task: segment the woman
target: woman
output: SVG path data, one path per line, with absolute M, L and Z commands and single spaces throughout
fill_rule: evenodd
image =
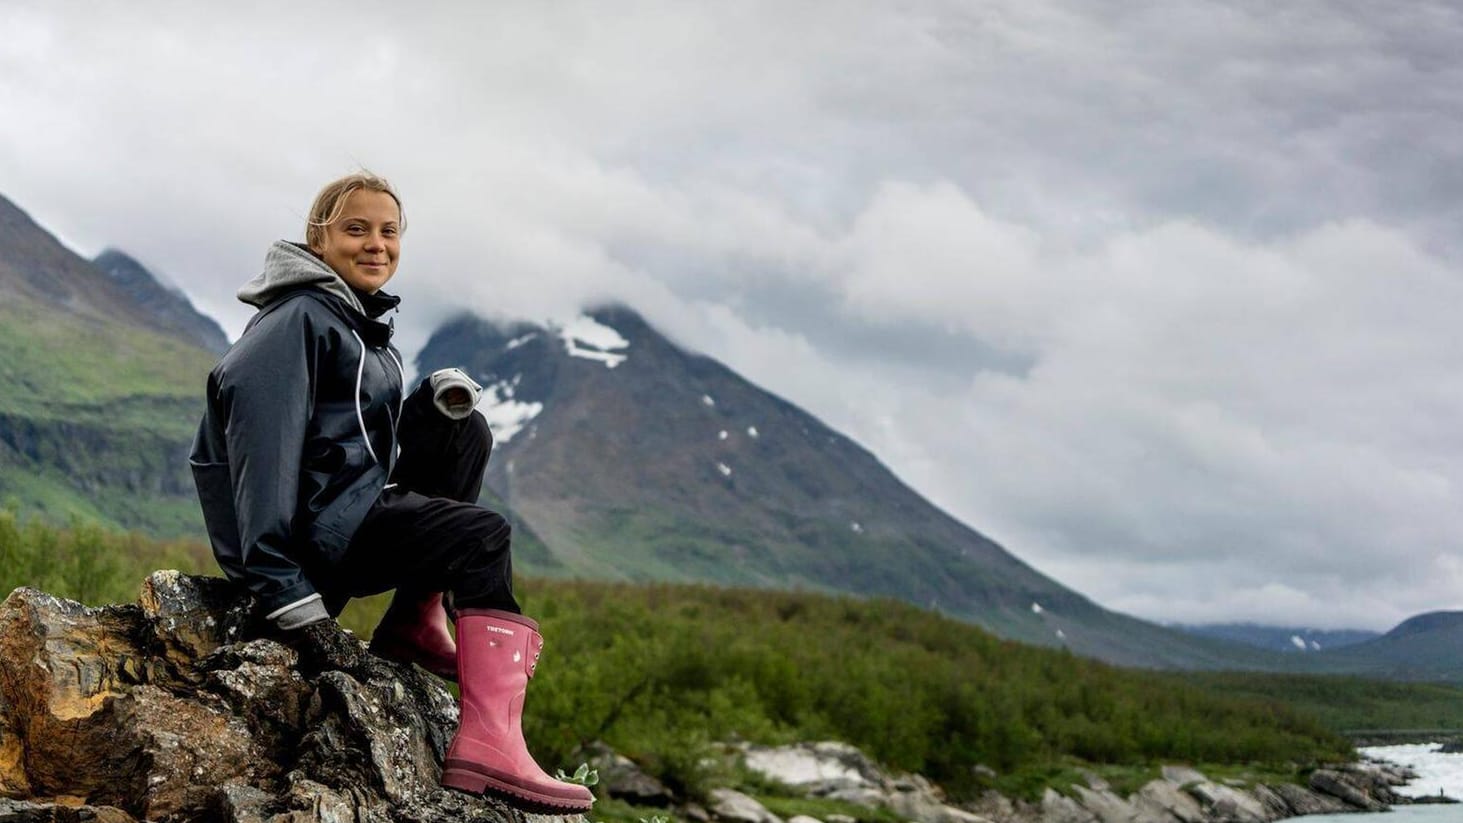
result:
M 543 643 L 534 621 L 522 616 L 511 587 L 510 528 L 501 516 L 475 505 L 493 441 L 486 420 L 472 409 L 480 388 L 456 368 L 435 372 L 405 397 L 404 373 L 385 313 L 396 308 L 400 299 L 380 291 L 396 272 L 404 223 L 399 197 L 385 180 L 363 172 L 336 180 L 323 188 L 309 211 L 305 245 L 277 241 L 268 252 L 263 273 L 240 289 L 238 297 L 260 310 L 209 376 L 206 411 L 189 458 L 215 555 L 228 577 L 249 587 L 265 616 L 284 632 L 307 632 L 334 618 L 350 598 L 396 589 L 391 606 L 373 635 L 371 650 L 461 681 L 461 721 L 444 763 L 442 785 L 476 793 L 495 790 L 530 808 L 558 812 L 588 811 L 594 798 L 585 787 L 551 779 L 526 751 L 521 728 L 522 697 Z M 457 643 L 448 630 L 441 593 L 450 591 L 456 613 Z

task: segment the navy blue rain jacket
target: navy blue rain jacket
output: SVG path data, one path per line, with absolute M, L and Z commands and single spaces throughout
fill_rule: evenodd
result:
M 391 295 L 342 292 L 338 278 L 327 290 L 310 284 L 274 290 L 259 298 L 263 307 L 208 377 L 206 411 L 193 444 L 190 462 L 215 556 L 228 578 L 247 585 L 266 614 L 328 590 L 330 570 L 341 558 L 360 523 L 385 486 L 397 450 L 396 431 L 405 389 L 399 354 L 390 343 L 392 325 L 377 319 L 399 301 Z

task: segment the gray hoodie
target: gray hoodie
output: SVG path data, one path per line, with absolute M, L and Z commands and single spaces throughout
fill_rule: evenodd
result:
M 264 270 L 239 289 L 236 296 L 241 301 L 262 309 L 284 292 L 307 286 L 313 287 L 339 298 L 361 315 L 368 315 L 357 295 L 328 265 L 305 246 L 280 240 L 274 242 L 267 252 Z

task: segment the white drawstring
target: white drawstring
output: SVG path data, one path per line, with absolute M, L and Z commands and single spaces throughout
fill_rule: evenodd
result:
M 366 348 L 364 343 L 358 334 L 354 330 L 350 331 L 360 345 L 360 354 L 355 389 L 355 398 L 356 412 L 364 442 L 373 462 L 379 464 L 380 462 L 371 443 L 364 421 L 360 398 Z

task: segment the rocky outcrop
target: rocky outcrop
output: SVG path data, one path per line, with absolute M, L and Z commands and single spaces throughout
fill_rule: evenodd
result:
M 1408 780 L 1407 772 L 1379 764 L 1348 764 L 1312 773 L 1308 788 L 1293 784 L 1240 786 L 1213 781 L 1195 769 L 1179 766 L 1163 767 L 1160 778 L 1123 797 L 1095 775 L 1063 792 L 1048 788 L 1037 802 L 1018 801 L 990 792 L 969 807 L 950 806 L 940 789 L 919 776 L 891 775 L 848 744 L 825 742 L 775 747 L 741 746 L 745 766 L 765 778 L 806 794 L 890 810 L 913 823 L 1210 823 L 1263 823 L 1301 815 L 1327 812 L 1372 811 L 1406 801 L 1390 790 Z M 743 811 L 738 823 L 751 823 Z
M 345 632 L 299 650 L 261 635 L 237 590 L 222 580 L 159 571 L 146 580 L 138 604 L 92 608 L 22 587 L 0 604 L 0 795 L 2 820 L 184 821 L 216 820 L 228 823 L 279 823 L 460 820 L 520 823 L 525 816 L 497 802 L 439 788 L 440 761 L 456 721 L 456 703 L 441 682 L 420 670 L 375 658 Z

